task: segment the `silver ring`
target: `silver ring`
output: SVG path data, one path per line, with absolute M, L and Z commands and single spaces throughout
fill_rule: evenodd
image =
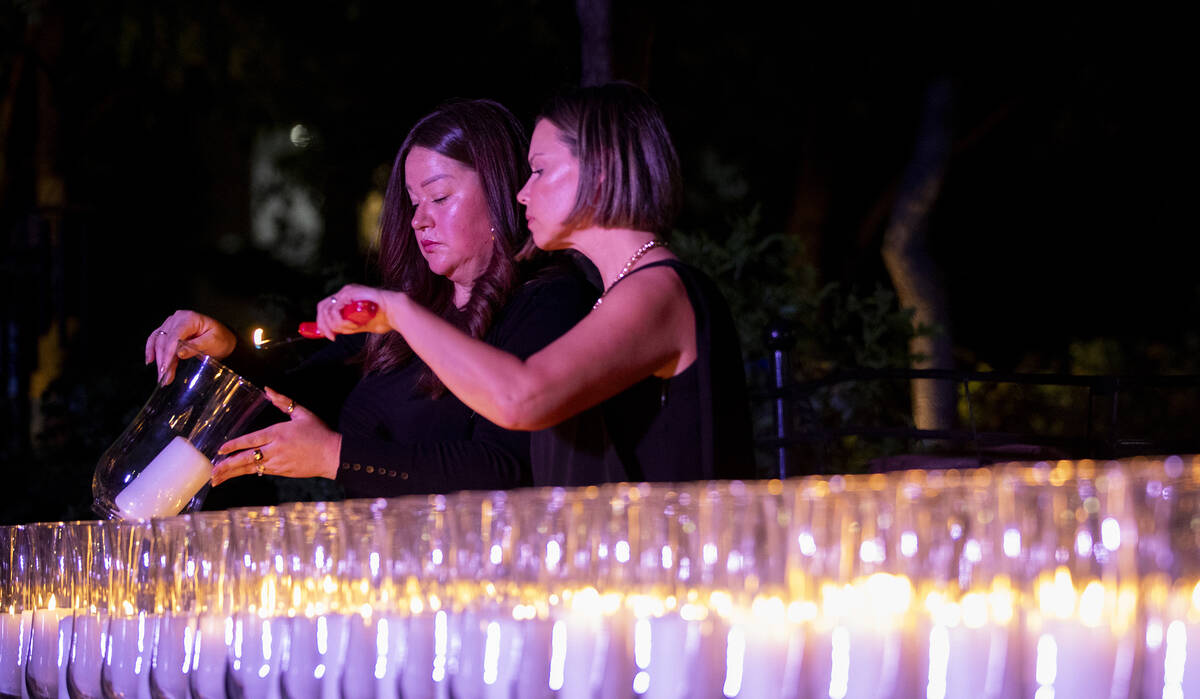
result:
M 337 302 L 336 298 L 331 296 L 329 300 L 331 304 L 336 304 Z
M 163 336 L 167 335 L 166 331 L 160 329 L 159 331 L 158 329 L 158 334 L 163 335 Z

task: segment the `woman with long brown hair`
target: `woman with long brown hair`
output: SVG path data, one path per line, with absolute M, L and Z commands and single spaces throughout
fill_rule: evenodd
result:
M 398 151 L 388 185 L 380 225 L 379 269 L 383 287 L 416 299 L 435 317 L 473 339 L 518 356 L 528 356 L 570 328 L 581 317 L 596 294 L 578 275 L 560 265 L 539 264 L 529 259 L 534 251 L 514 197 L 529 170 L 524 161 L 525 135 L 518 121 L 502 106 L 486 99 L 446 103 L 415 124 Z M 452 394 L 398 333 L 342 339 L 320 352 L 319 361 L 362 360 L 364 373 L 343 404 L 336 432 L 285 395 L 267 390 L 272 402 L 289 419 L 230 441 L 221 450 L 227 456 L 214 467 L 213 483 L 252 473 L 337 479 L 350 496 L 383 496 L 411 492 L 439 492 L 467 488 L 508 488 L 531 484 L 529 434 L 502 428 L 477 415 Z M 157 360 L 165 381 L 170 381 L 178 338 L 220 358 L 234 351 L 235 336 L 208 316 L 182 310 L 169 318 L 147 341 L 146 362 Z

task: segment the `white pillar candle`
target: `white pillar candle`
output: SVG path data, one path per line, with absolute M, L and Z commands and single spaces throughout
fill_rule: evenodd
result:
M 345 657 L 346 643 L 347 617 L 339 614 L 326 614 L 311 617 L 299 616 L 291 619 L 287 653 L 284 663 L 282 680 L 286 695 L 292 697 L 310 697 L 314 699 L 336 699 L 340 696 L 339 681 Z
M 151 699 L 149 680 L 156 616 L 143 613 L 132 617 L 115 617 L 110 619 L 104 665 L 101 680 L 124 699 Z
M 102 699 L 101 675 L 103 663 L 107 618 L 106 614 L 81 610 L 74 618 L 73 634 L 68 665 L 68 685 L 76 699 Z
M 31 648 L 26 668 L 26 680 L 32 687 L 30 694 L 36 699 L 69 699 L 66 682 L 66 672 L 72 632 L 73 611 L 69 609 L 40 609 L 34 611 Z
M 0 612 L 0 695 L 7 699 L 18 699 L 23 696 L 27 698 L 27 691 L 25 687 L 25 662 L 32 636 L 32 612 Z
M 261 618 L 257 614 L 243 613 L 234 618 L 231 652 L 231 680 L 235 686 L 235 692 L 243 696 L 259 699 L 280 699 L 280 670 L 286 643 L 287 628 L 289 620 L 285 618 Z
M 563 698 L 569 696 L 565 682 L 574 678 L 568 669 L 570 650 L 575 641 L 565 629 L 564 622 L 533 616 L 533 618 L 524 618 L 518 622 L 521 645 L 520 659 L 515 680 L 515 696 L 537 699 L 553 696 L 561 689 Z
M 233 634 L 233 622 L 231 618 L 223 615 L 206 615 L 200 617 L 197 624 L 197 634 L 193 649 L 190 685 L 192 694 L 195 699 L 225 699 L 227 663 Z
M 196 621 L 192 615 L 184 613 L 177 614 L 164 614 L 159 617 L 157 629 L 154 636 L 154 644 L 152 657 L 151 690 L 156 699 L 189 699 L 189 680 L 196 637 Z
M 449 684 L 446 680 L 446 662 L 448 650 L 448 615 L 444 609 L 434 612 L 426 610 L 415 614 L 408 619 L 405 637 L 404 666 L 400 681 L 402 697 L 418 699 L 433 699 L 447 696 Z
M 896 696 L 896 688 L 910 684 L 901 675 L 901 660 L 904 643 L 904 630 L 884 624 L 874 625 L 870 620 L 851 619 L 831 627 L 814 627 L 810 636 L 808 659 L 810 691 L 813 695 L 838 699 L 853 699 Z
M 1013 624 L 988 623 L 974 628 L 961 623 L 950 625 L 935 623 L 923 623 L 918 626 L 914 640 L 918 647 L 917 656 L 918 688 L 927 699 L 947 699 L 960 696 L 987 699 L 1022 696 L 1020 685 L 1020 634 Z
M 728 628 L 724 667 L 726 672 L 723 684 L 727 696 L 769 699 L 792 699 L 800 695 L 799 680 L 805 642 L 803 626 L 790 624 L 781 609 L 779 616 L 772 619 L 752 617 Z
M 211 479 L 213 466 L 211 462 L 182 436 L 177 436 L 113 499 L 122 518 L 137 519 L 173 516 L 179 513 L 203 486 Z
M 1094 697 L 1125 696 L 1131 680 L 1134 638 L 1132 633 L 1118 634 L 1106 625 L 1096 626 L 1086 624 L 1077 619 L 1064 619 L 1048 619 L 1032 628 L 1025 638 L 1026 676 L 1032 675 L 1032 681 L 1028 682 L 1026 690 L 1028 696 L 1053 694 L 1058 697 Z
M 634 615 L 629 609 L 611 600 L 598 599 L 580 605 L 573 599 L 572 608 L 564 610 L 558 618 L 552 621 L 535 620 L 527 622 L 519 688 L 540 689 L 542 693 L 534 696 L 545 696 L 547 687 L 545 661 L 539 666 L 529 663 L 532 659 L 544 658 L 549 660 L 549 689 L 562 691 L 559 696 L 569 699 L 595 698 L 604 699 L 624 699 L 632 695 L 637 671 L 634 655 Z M 540 674 L 541 685 L 535 683 Z
M 343 668 L 341 683 L 341 692 L 343 699 L 398 699 L 399 680 L 403 664 L 404 637 L 406 620 L 397 615 L 376 614 L 369 617 L 357 615 L 351 617 L 348 623 L 348 637 L 346 658 Z
M 521 624 L 501 609 L 493 607 L 481 612 L 465 611 L 456 615 L 452 622 L 451 647 L 452 651 L 450 680 L 453 696 L 463 699 L 506 699 L 513 696 L 522 649 Z

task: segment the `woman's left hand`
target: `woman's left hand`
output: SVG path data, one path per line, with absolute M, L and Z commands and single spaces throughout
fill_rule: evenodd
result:
M 265 393 L 274 406 L 288 415 L 290 420 L 230 440 L 221 446 L 217 453 L 230 455 L 215 464 L 212 474 L 213 487 L 234 477 L 258 473 L 297 478 L 317 477 L 336 478 L 342 435 L 331 430 L 312 413 L 285 396 L 267 388 Z
M 317 308 L 317 324 L 324 336 L 332 340 L 338 334 L 347 334 L 363 332 L 384 333 L 393 330 L 388 319 L 388 305 L 402 292 L 393 292 L 361 285 L 351 284 L 343 287 L 333 294 L 319 302 Z M 343 318 L 341 314 L 343 308 L 350 302 L 367 301 L 378 304 L 378 310 L 372 318 L 361 324 Z

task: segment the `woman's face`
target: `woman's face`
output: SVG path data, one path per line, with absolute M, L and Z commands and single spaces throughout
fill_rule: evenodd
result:
M 574 207 L 579 179 L 579 162 L 561 139 L 561 130 L 548 120 L 542 119 L 536 125 L 530 141 L 529 160 L 532 172 L 528 181 L 517 195 L 517 201 L 526 206 L 526 219 L 535 244 L 542 249 L 560 249 L 568 246 L 563 239 L 563 223 Z
M 458 161 L 422 147 L 413 147 L 404 162 L 407 193 L 414 207 L 412 227 L 422 254 L 433 272 L 449 279 L 458 286 L 469 288 L 488 267 L 493 249 L 491 226 L 486 200 L 478 174 L 472 169 Z

